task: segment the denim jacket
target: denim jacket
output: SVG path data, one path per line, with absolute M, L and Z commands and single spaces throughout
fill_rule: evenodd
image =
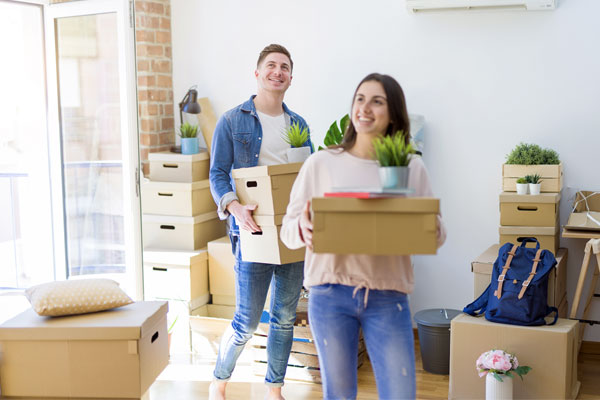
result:
M 235 190 L 235 185 L 231 175 L 231 170 L 233 169 L 257 166 L 263 133 L 253 100 L 256 95 L 252 95 L 249 100 L 228 111 L 218 120 L 213 135 L 209 176 L 211 193 L 218 207 L 218 214 L 221 219 L 229 218 L 228 223 L 231 235 L 239 235 L 239 229 L 234 217 L 227 212 L 226 207 L 232 200 L 238 200 Z M 308 127 L 304 119 L 290 110 L 284 103 L 283 108 L 289 119 L 290 124 L 298 122 L 302 128 Z M 308 139 L 303 145 L 312 148 L 310 134 Z

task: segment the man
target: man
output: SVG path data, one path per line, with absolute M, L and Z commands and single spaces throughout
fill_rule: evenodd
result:
M 231 176 L 231 169 L 287 163 L 286 149 L 290 147 L 283 139 L 283 131 L 293 123 L 298 123 L 303 127 L 308 127 L 303 118 L 289 110 L 283 102 L 284 96 L 291 83 L 293 63 L 289 51 L 280 45 L 272 44 L 263 49 L 259 56 L 255 73 L 258 88 L 257 94 L 244 103 L 226 112 L 218 121 L 213 136 L 210 176 L 211 191 L 217 204 L 220 218 L 228 218 L 229 234 L 235 259 L 236 295 L 236 312 L 231 325 L 224 334 L 221 343 L 213 380 L 209 390 L 209 399 L 224 399 L 226 385 L 244 346 L 258 326 L 270 284 L 272 282 L 269 332 L 267 346 L 268 363 L 265 383 L 268 388 L 267 399 L 283 399 L 281 392 L 292 342 L 296 310 L 303 279 L 303 262 L 280 265 L 246 262 L 242 261 L 239 230 L 243 229 L 253 232 L 259 232 L 260 228 L 253 219 L 252 212 L 257 205 L 241 204 L 235 193 Z M 312 148 L 310 137 L 304 145 Z

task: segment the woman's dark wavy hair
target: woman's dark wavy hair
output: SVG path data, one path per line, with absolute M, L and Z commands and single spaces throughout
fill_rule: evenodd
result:
M 371 73 L 364 78 L 359 84 L 355 90 L 352 105 L 354 104 L 355 99 L 358 89 L 364 82 L 373 81 L 379 82 L 383 87 L 386 95 L 389 115 L 390 119 L 390 123 L 387 129 L 384 133 L 384 136 L 392 135 L 399 131 L 406 133 L 404 137 L 407 144 L 410 142 L 410 122 L 407 109 L 405 97 L 402 89 L 398 82 L 391 76 L 377 73 Z M 335 147 L 347 151 L 355 144 L 357 133 L 352 121 L 351 117 L 347 128 L 340 145 Z

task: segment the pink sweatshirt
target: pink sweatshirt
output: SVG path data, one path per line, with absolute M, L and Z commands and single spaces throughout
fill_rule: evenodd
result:
M 299 217 L 307 201 L 315 197 L 323 197 L 325 192 L 330 192 L 337 187 L 373 187 L 379 185 L 378 165 L 376 161 L 359 158 L 347 152 L 337 150 L 323 150 L 311 155 L 302 167 L 291 191 L 290 201 L 282 224 L 281 239 L 285 245 L 291 249 L 296 249 L 304 246 L 299 233 Z M 304 286 L 309 287 L 329 283 L 383 290 L 394 290 L 410 294 L 414 286 L 413 268 L 410 256 L 337 255 L 333 254 L 315 254 L 307 248 L 305 260 L 305 275 Z M 408 187 L 415 189 L 413 196 L 420 197 L 434 197 L 431 188 L 426 168 L 421 158 L 415 155 L 410 162 Z M 438 247 L 443 244 L 446 238 L 446 231 L 440 216 L 438 216 Z

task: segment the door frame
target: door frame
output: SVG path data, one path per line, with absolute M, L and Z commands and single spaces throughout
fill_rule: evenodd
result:
M 55 272 L 57 280 L 63 280 L 68 278 L 64 179 L 62 164 L 63 154 L 60 120 L 60 96 L 58 88 L 58 64 L 55 20 L 59 18 L 108 13 L 116 13 L 118 30 L 118 63 L 120 82 L 121 130 L 126 136 L 122 140 L 124 211 L 124 221 L 126 257 L 126 270 L 124 288 L 130 296 L 138 300 L 143 298 L 141 215 L 139 179 L 140 173 L 136 78 L 135 43 L 135 27 L 132 1 L 114 0 L 87 0 L 44 5 L 45 38 L 48 96 L 48 126 L 53 218 L 53 223 L 55 250 Z

